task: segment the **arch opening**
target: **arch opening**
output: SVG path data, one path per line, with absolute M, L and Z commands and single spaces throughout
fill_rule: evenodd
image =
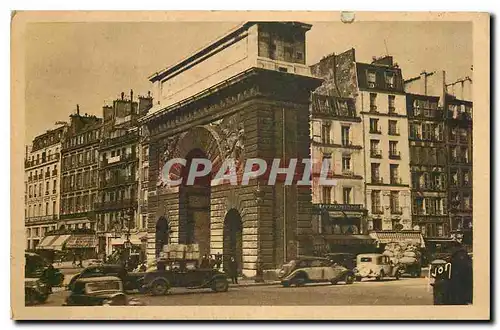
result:
M 208 159 L 205 152 L 198 148 L 190 150 L 186 156 L 186 166 L 183 167 L 181 174 L 182 182 L 179 188 L 179 208 L 180 212 L 179 231 L 179 243 L 184 244 L 198 244 L 201 256 L 210 254 L 210 206 L 211 184 L 211 174 L 196 178 L 193 185 L 187 185 L 187 181 L 189 172 L 193 159 L 198 158 Z
M 230 257 L 234 257 L 237 263 L 238 267 L 238 271 L 240 274 L 243 267 L 243 255 L 242 232 L 243 228 L 241 214 L 235 209 L 230 209 L 226 215 L 224 220 L 223 235 L 223 246 L 224 266 L 227 270 L 228 266 L 228 262 Z

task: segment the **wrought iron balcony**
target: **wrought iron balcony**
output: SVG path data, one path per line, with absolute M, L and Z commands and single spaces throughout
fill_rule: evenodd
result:
M 399 177 L 391 177 L 390 180 L 390 184 L 399 185 L 403 184 L 402 179 Z
M 134 198 L 130 199 L 125 199 L 113 201 L 106 201 L 98 203 L 95 204 L 96 209 L 101 211 L 105 210 L 135 208 L 137 207 L 137 198 Z
M 402 208 L 400 207 L 392 207 L 391 205 L 391 214 L 398 215 L 402 215 L 403 213 Z
M 120 185 L 132 184 L 136 182 L 138 180 L 137 179 L 134 174 L 130 176 L 120 176 L 112 179 L 108 179 L 100 180 L 99 185 L 100 188 L 107 188 Z
M 382 158 L 381 151 L 376 149 L 371 149 L 370 152 L 370 156 L 373 158 Z
M 401 159 L 401 155 L 399 151 L 389 151 L 389 159 Z

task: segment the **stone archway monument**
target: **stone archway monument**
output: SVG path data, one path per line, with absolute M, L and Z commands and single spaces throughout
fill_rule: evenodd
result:
M 254 276 L 258 270 L 277 268 L 291 257 L 312 251 L 312 244 L 305 239 L 311 232 L 311 187 L 307 185 L 298 186 L 295 181 L 284 188 L 283 179 L 278 176 L 277 182 L 269 186 L 267 177 L 249 178 L 248 184 L 242 184 L 242 171 L 247 160 L 259 158 L 271 165 L 277 158 L 285 168 L 290 158 L 310 159 L 309 132 L 309 93 L 321 84 L 321 80 L 312 77 L 305 61 L 305 36 L 311 25 L 295 22 L 247 22 L 188 58 L 149 77 L 155 86 L 157 103 L 142 122 L 149 144 L 149 167 L 148 208 L 149 212 L 148 257 L 154 258 L 154 235 L 156 220 L 167 210 L 172 232 L 171 243 L 185 243 L 193 229 L 189 226 L 191 214 L 198 204 L 200 213 L 193 237 L 210 242 L 203 242 L 211 254 L 224 253 L 229 243 L 233 244 L 231 251 L 241 253 L 241 269 L 246 276 Z M 230 181 L 200 185 L 192 191 L 202 192 L 192 200 L 184 198 L 187 190 L 180 185 L 170 184 L 176 180 L 183 180 L 182 164 L 169 164 L 171 160 L 188 157 L 195 149 L 212 163 L 212 171 L 220 168 L 227 159 L 235 159 L 236 185 Z M 238 218 L 229 230 L 227 219 L 234 218 Z M 197 170 L 203 171 L 203 166 L 197 165 Z M 224 231 L 227 242 L 224 250 Z

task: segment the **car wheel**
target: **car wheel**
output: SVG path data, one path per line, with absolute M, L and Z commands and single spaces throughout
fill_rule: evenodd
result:
M 283 287 L 290 287 L 290 283 L 287 281 L 283 281 L 282 284 Z
M 213 283 L 212 286 L 212 290 L 216 292 L 226 292 L 228 289 L 228 283 L 227 279 L 221 278 L 216 278 Z
M 165 295 L 168 291 L 169 287 L 167 282 L 164 280 L 155 280 L 151 286 L 151 293 L 156 296 L 159 295 Z
M 353 284 L 354 280 L 354 276 L 351 274 L 347 274 L 345 278 L 345 283 L 348 284 Z
M 384 271 L 381 271 L 379 276 L 376 277 L 376 280 L 379 281 L 385 276 Z
M 398 269 L 395 274 L 395 279 L 398 280 L 399 280 L 400 276 L 400 273 Z
M 297 286 L 301 286 L 305 285 L 307 281 L 306 276 L 301 274 L 302 275 L 298 275 L 294 280 L 295 285 Z
M 332 285 L 336 285 L 338 282 L 338 280 L 337 279 L 333 279 L 330 281 Z
M 360 276 L 356 276 L 355 280 L 359 282 L 363 281 L 362 280 L 362 277 Z

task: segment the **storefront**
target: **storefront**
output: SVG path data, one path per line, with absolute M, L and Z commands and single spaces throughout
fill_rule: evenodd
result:
M 425 242 L 423 237 L 420 231 L 409 230 L 407 231 L 381 231 L 371 232 L 370 235 L 375 241 L 378 247 L 383 250 L 384 246 L 388 243 L 403 243 L 416 245 L 421 248 L 425 248 Z
M 66 250 L 71 251 L 75 255 L 80 257 L 80 255 L 82 259 L 90 259 L 97 258 L 97 251 L 98 239 L 95 235 L 91 234 L 73 234 L 67 241 L 65 246 Z

